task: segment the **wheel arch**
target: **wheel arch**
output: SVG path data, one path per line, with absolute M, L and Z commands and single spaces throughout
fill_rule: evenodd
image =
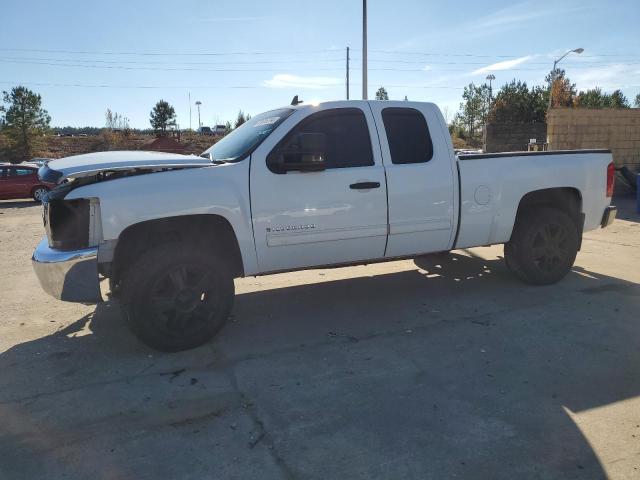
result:
M 574 222 L 580 238 L 581 239 L 584 226 L 584 215 L 582 211 L 582 195 L 579 189 L 572 187 L 555 187 L 531 191 L 522 196 L 519 202 L 514 223 L 520 221 L 527 210 L 538 207 L 545 207 L 554 208 L 564 212 L 570 216 Z
M 159 245 L 171 242 L 182 241 L 213 250 L 224 251 L 224 257 L 230 264 L 234 277 L 244 276 L 244 265 L 237 237 L 230 222 L 224 216 L 213 214 L 192 214 L 194 215 L 174 216 L 144 221 L 130 225 L 121 232 L 118 238 L 110 268 L 111 285 L 117 289 L 120 280 L 128 267 L 144 252 Z

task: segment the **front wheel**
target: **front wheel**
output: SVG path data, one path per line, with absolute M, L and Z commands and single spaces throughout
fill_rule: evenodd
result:
M 197 347 L 212 339 L 225 324 L 231 311 L 234 297 L 234 287 L 233 276 L 225 261 L 214 254 L 183 243 L 175 242 L 155 247 L 144 254 L 130 267 L 122 280 L 121 296 L 124 313 L 133 332 L 144 343 L 160 351 L 179 351 Z
M 546 285 L 555 283 L 565 277 L 573 265 L 578 251 L 579 237 L 575 222 L 565 213 L 557 209 L 544 207 L 522 212 L 516 222 L 511 240 L 504 247 L 505 260 L 508 267 L 524 282 L 536 285 Z

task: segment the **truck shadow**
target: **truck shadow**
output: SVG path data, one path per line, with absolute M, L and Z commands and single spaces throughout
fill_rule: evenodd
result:
M 126 441 L 131 451 L 110 465 L 111 471 L 131 473 L 128 456 L 151 455 L 171 431 L 158 435 L 157 428 L 124 433 L 131 418 L 122 405 L 139 403 L 140 389 L 128 389 L 129 382 L 142 382 L 158 402 L 175 402 L 193 390 L 177 390 L 168 378 L 231 375 L 235 380 L 228 385 L 229 409 L 238 408 L 239 398 L 255 405 L 272 446 L 299 477 L 338 478 L 341 472 L 331 470 L 334 458 L 358 459 L 372 453 L 380 465 L 405 457 L 407 463 L 385 470 L 366 464 L 362 477 L 388 477 L 398 472 L 402 478 L 444 477 L 452 472 L 463 478 L 604 478 L 607 474 L 593 450 L 603 445 L 581 421 L 581 413 L 640 396 L 640 351 L 638 344 L 640 285 L 577 268 L 557 286 L 534 288 L 516 282 L 499 259 L 486 260 L 462 253 L 416 258 L 417 269 L 379 275 L 322 281 L 323 271 L 317 271 L 318 282 L 238 294 L 232 321 L 212 344 L 191 351 L 169 355 L 153 352 L 132 339 L 115 304 L 107 303 L 54 334 L 18 345 L 0 354 L 0 417 L 13 419 L 7 432 L 0 434 L 0 458 L 8 459 L 9 473 L 28 471 L 30 462 L 53 465 L 79 445 L 69 441 L 58 447 L 55 435 L 62 432 L 72 437 L 62 398 L 70 390 L 77 405 L 114 401 L 111 409 L 101 406 L 95 415 L 72 423 L 74 429 L 93 432 L 79 436 L 84 444 L 104 447 L 99 426 L 121 422 L 123 427 L 108 442 Z M 122 385 L 110 393 L 118 399 L 96 398 L 96 385 Z M 213 434 L 216 423 L 209 418 L 188 425 Z M 308 420 L 302 431 L 283 413 L 291 410 Z M 91 468 L 78 461 L 69 472 L 81 479 Z M 152 458 L 160 466 L 171 463 L 173 456 Z M 607 429 L 606 415 L 600 419 L 594 430 Z M 341 442 L 327 443 L 325 435 L 339 437 Z M 144 442 L 130 442 L 131 435 L 148 439 Z M 214 392 L 202 387 L 204 401 Z M 304 394 L 292 380 L 305 384 Z M 340 421 L 325 423 L 333 415 Z
M 635 193 L 613 197 L 612 204 L 618 206 L 617 218 L 623 220 L 635 222 L 640 222 L 640 214 L 637 209 L 638 203 Z
M 18 208 L 37 207 L 41 204 L 32 200 L 0 200 L 0 210 L 5 209 L 14 208 Z

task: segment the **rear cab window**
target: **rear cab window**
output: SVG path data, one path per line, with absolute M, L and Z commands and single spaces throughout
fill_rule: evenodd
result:
M 391 157 L 392 164 L 404 164 L 425 163 L 433 159 L 433 145 L 426 119 L 421 112 L 413 108 L 391 107 L 381 110 Z

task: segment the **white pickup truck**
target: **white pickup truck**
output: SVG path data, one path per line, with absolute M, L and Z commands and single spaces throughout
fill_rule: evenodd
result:
M 563 278 L 573 265 L 584 232 L 611 224 L 617 210 L 610 205 L 615 171 L 609 150 L 455 155 L 444 118 L 435 104 L 385 101 L 340 101 L 319 104 L 289 106 L 257 115 L 198 157 L 136 151 L 87 154 L 51 161 L 38 172 L 43 180 L 58 183 L 43 206 L 46 235 L 33 254 L 34 268 L 45 291 L 61 300 L 93 304 L 102 300 L 100 281 L 108 277 L 111 297 L 118 299 L 135 334 L 149 346 L 168 351 L 191 348 L 210 340 L 224 324 L 233 306 L 234 278 L 322 266 L 358 264 L 397 259 L 467 247 L 504 244 L 506 265 L 521 279 L 530 284 L 550 284 Z

